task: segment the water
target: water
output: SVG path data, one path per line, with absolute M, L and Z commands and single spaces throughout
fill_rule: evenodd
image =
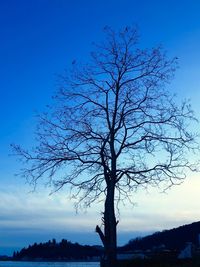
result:
M 23 262 L 5 261 L 0 261 L 0 267 L 100 267 L 100 266 L 99 262 Z

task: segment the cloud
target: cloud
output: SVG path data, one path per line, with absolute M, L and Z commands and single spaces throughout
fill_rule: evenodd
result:
M 93 206 L 86 212 L 81 211 L 76 215 L 72 200 L 70 200 L 66 192 L 62 191 L 56 194 L 50 195 L 48 190 L 42 190 L 32 193 L 27 192 L 31 189 L 24 186 L 13 186 L 0 187 L 0 230 L 1 242 L 0 246 L 13 248 L 20 247 L 36 242 L 46 241 L 52 238 L 60 239 L 65 238 L 74 242 L 78 242 L 88 244 L 100 244 L 98 236 L 94 231 L 96 224 L 101 225 L 101 210 L 103 210 L 103 203 Z M 119 236 L 118 240 L 120 245 L 124 244 L 130 239 L 137 236 L 142 236 L 153 232 L 180 226 L 180 225 L 194 222 L 199 220 L 200 216 L 199 201 L 199 196 L 200 180 L 197 176 L 193 176 L 182 185 L 173 188 L 167 194 L 159 193 L 157 189 L 153 189 L 148 192 L 140 191 L 134 194 L 132 200 L 138 204 L 134 206 L 128 205 L 120 205 L 120 209 L 118 229 Z
M 50 229 L 54 228 L 59 229 L 69 229 L 75 231 L 81 228 L 87 231 L 94 228 L 97 223 L 101 223 L 101 211 L 104 207 L 100 205 L 94 205 L 86 212 L 80 211 L 77 215 L 72 202 L 64 191 L 56 194 L 50 195 L 48 190 L 31 193 L 27 193 L 27 188 L 17 188 L 12 186 L 5 189 L 0 187 L 0 199 L 1 197 L 0 208 L 1 212 L 0 217 L 0 227 L 4 229 L 18 228 L 25 229 Z M 149 231 L 165 229 L 200 219 L 200 211 L 198 205 L 200 181 L 196 176 L 187 180 L 183 185 L 175 187 L 166 194 L 159 193 L 157 189 L 151 190 L 149 193 L 141 191 L 133 195 L 133 201 L 138 204 L 134 206 L 128 205 L 120 205 L 120 219 L 119 230 L 123 232 L 128 231 Z
M 185 224 L 200 220 L 199 197 L 200 184 L 200 180 L 197 174 L 187 178 L 183 184 L 179 186 L 175 186 L 170 190 L 166 193 L 161 193 L 156 189 L 152 189 L 147 192 L 139 192 L 135 194 L 132 201 L 137 203 L 134 207 L 126 206 L 121 208 L 121 220 L 120 225 L 121 231 L 130 231 L 134 230 L 139 231 L 157 231 L 165 229 L 169 229 L 175 227 Z
M 0 247 L 0 256 L 4 253 L 11 255 L 14 250 L 18 250 L 35 242 L 45 242 L 55 237 L 58 240 L 65 238 L 74 242 L 79 242 L 85 244 L 101 244 L 98 237 L 94 230 L 99 218 L 99 212 L 94 209 L 87 212 L 81 212 L 77 214 L 73 206 L 73 202 L 69 200 L 64 193 L 56 194 L 49 196 L 48 191 L 43 191 L 30 194 L 23 188 L 13 188 L 11 185 L 8 189 L 0 188 L 0 200 L 1 198 L 0 207 L 1 212 L 0 215 L 0 234 L 1 238 Z
M 66 228 L 71 229 L 79 229 L 80 227 L 83 229 L 89 229 L 94 224 L 95 218 L 99 218 L 97 212 L 93 209 L 92 212 L 88 212 L 86 217 L 83 212 L 76 214 L 75 210 L 73 206 L 73 202 L 66 198 L 64 194 L 56 194 L 50 197 L 46 191 L 38 193 L 30 194 L 26 194 L 18 191 L 14 192 L 7 192 L 0 190 L 0 196 L 1 200 L 0 205 L 1 212 L 0 217 L 0 227 L 5 229 L 12 228 L 37 228 L 43 229 L 56 227 L 58 229 Z

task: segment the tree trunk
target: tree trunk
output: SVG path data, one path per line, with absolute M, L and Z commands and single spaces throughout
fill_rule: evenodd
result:
M 105 203 L 104 220 L 104 225 L 105 245 L 105 267 L 115 267 L 116 265 L 117 242 L 116 233 L 116 224 L 117 226 L 115 215 L 114 197 L 114 193 L 115 187 L 113 183 L 111 183 L 107 185 L 107 194 Z
M 101 267 L 116 267 L 117 253 L 117 234 L 116 227 L 117 229 L 117 224 L 115 216 L 114 195 L 115 188 L 114 183 L 110 182 L 107 186 L 107 193 L 105 203 L 105 208 L 103 220 L 104 222 L 104 233 L 103 233 L 98 225 L 96 227 L 96 232 L 98 233 L 103 244 L 105 253 L 103 261 L 101 263 Z

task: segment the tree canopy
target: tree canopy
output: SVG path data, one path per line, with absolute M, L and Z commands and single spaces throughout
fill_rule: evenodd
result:
M 128 193 L 140 185 L 157 185 L 162 182 L 166 182 L 169 186 L 182 180 L 185 176 L 185 168 L 192 168 L 188 155 L 188 151 L 194 148 L 194 135 L 188 131 L 188 122 L 195 119 L 189 104 L 185 101 L 178 107 L 172 94 L 165 89 L 165 85 L 171 80 L 177 65 L 177 58 L 168 59 L 160 46 L 150 49 L 138 49 L 137 29 L 126 28 L 118 33 L 106 27 L 107 38 L 106 42 L 97 46 L 97 51 L 92 53 L 90 62 L 80 67 L 77 63 L 73 63 L 72 71 L 67 75 L 62 76 L 63 84 L 56 96 L 57 102 L 51 111 L 41 115 L 36 135 L 38 144 L 31 152 L 24 150 L 18 146 L 14 146 L 16 150 L 27 162 L 32 163 L 31 167 L 24 170 L 24 174 L 31 183 L 36 183 L 40 177 L 46 175 L 57 190 L 67 184 L 84 191 L 82 198 L 86 200 L 87 204 L 92 202 L 105 193 L 106 181 L 110 179 L 113 168 L 117 170 L 115 182 L 119 200 L 123 194 L 126 198 Z M 116 162 L 114 167 L 112 160 L 114 156 Z

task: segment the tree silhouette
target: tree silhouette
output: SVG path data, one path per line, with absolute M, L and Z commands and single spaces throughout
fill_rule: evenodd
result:
M 175 184 L 180 184 L 185 177 L 185 169 L 195 170 L 189 159 L 188 152 L 195 148 L 194 135 L 188 131 L 188 124 L 191 120 L 195 120 L 189 104 L 184 102 L 178 106 L 175 98 L 164 87 L 173 77 L 177 62 L 176 58 L 168 59 L 160 46 L 150 49 L 140 49 L 138 45 L 138 36 L 136 28 L 126 28 L 118 33 L 106 27 L 106 42 L 96 46 L 96 52 L 91 53 L 91 61 L 87 64 L 80 67 L 77 62 L 73 63 L 73 70 L 62 77 L 62 85 L 56 97 L 55 105 L 46 113 L 40 116 L 40 122 L 36 133 L 38 144 L 32 151 L 25 150 L 18 146 L 14 146 L 15 150 L 28 164 L 23 171 L 23 175 L 28 178 L 29 182 L 35 185 L 41 177 L 46 177 L 49 183 L 55 186 L 56 191 L 67 185 L 71 185 L 75 197 L 79 196 L 79 202 L 88 206 L 96 200 L 102 197 L 105 201 L 103 219 L 104 231 L 97 225 L 96 230 L 99 234 L 105 248 L 105 264 L 110 267 L 114 266 L 116 259 L 116 236 L 117 220 L 115 214 L 115 209 L 118 202 L 126 199 L 130 199 L 131 193 L 141 186 L 163 186 L 167 188 Z
M 86 260 L 91 259 L 95 257 L 100 257 L 101 253 L 102 254 L 101 250 L 95 247 L 91 246 L 83 246 L 77 243 L 74 244 L 64 239 L 59 243 L 58 244 L 54 238 L 52 241 L 50 239 L 48 242 L 39 244 L 35 243 L 34 245 L 29 245 L 28 248 L 23 248 L 21 251 L 13 253 L 13 259 L 16 260 L 25 260 L 23 259 L 32 260 L 38 259 L 45 260 Z

